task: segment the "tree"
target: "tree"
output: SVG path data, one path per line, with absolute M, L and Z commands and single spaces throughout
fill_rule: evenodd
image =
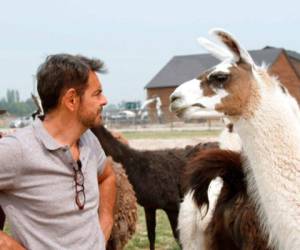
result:
M 36 107 L 31 98 L 29 98 L 25 101 L 20 101 L 20 97 L 19 92 L 18 90 L 14 90 L 8 89 L 6 92 L 6 98 L 1 98 L 0 101 L 0 108 L 2 109 L 6 109 L 9 113 L 20 116 L 30 115 L 31 114 L 35 111 Z

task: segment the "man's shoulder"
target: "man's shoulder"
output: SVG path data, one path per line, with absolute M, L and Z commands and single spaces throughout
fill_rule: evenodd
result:
M 10 154 L 14 155 L 18 158 L 22 153 L 24 146 L 24 145 L 28 144 L 28 142 L 32 141 L 33 135 L 30 126 L 28 127 L 18 129 L 13 132 L 6 135 L 0 139 L 0 148 L 1 154 L 4 158 L 6 154 Z
M 29 125 L 29 126 L 15 130 L 14 132 L 7 135 L 0 139 L 0 145 L 1 155 L 6 154 L 12 154 L 16 156 L 18 158 L 19 156 L 26 157 L 31 157 L 31 153 L 32 151 L 40 146 L 40 144 L 35 135 L 34 132 L 32 125 Z
M 12 132 L 9 133 L 2 137 L 0 142 L 6 144 L 12 144 L 10 143 L 18 144 L 22 144 L 22 142 L 24 142 L 28 140 L 32 140 L 33 135 L 33 131 L 32 126 L 28 126 L 26 127 L 17 129 Z
M 20 128 L 16 130 L 12 133 L 8 135 L 3 137 L 3 139 L 6 139 L 10 141 L 15 141 L 15 143 L 19 143 L 20 145 L 30 143 L 32 143 L 35 138 L 33 129 L 32 125 L 29 125 L 29 126 L 22 128 Z

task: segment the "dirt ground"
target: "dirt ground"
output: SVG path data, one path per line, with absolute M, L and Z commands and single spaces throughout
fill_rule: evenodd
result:
M 129 142 L 130 146 L 137 149 L 146 150 L 164 149 L 167 148 L 182 148 L 186 146 L 187 145 L 195 145 L 201 142 L 215 141 L 216 139 L 217 138 L 209 137 L 201 137 L 201 138 L 181 139 L 133 139 L 129 140 Z

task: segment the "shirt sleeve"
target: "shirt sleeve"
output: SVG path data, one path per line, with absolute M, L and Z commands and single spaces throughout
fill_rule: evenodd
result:
M 6 136 L 0 139 L 0 191 L 1 191 L 14 188 L 18 174 L 19 170 L 18 168 L 20 160 L 21 162 L 22 160 L 22 153 L 20 144 L 18 140 L 13 136 Z
M 96 165 L 98 166 L 97 169 L 98 176 L 102 175 L 103 172 L 105 167 L 106 158 L 107 158 L 105 153 L 102 147 L 98 141 L 99 147 L 97 154 L 98 155 L 97 160 L 98 164 Z

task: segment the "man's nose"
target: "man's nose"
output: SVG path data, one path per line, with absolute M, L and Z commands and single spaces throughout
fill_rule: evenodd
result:
M 104 106 L 106 105 L 108 101 L 107 100 L 106 96 L 103 95 L 101 101 L 101 105 Z

